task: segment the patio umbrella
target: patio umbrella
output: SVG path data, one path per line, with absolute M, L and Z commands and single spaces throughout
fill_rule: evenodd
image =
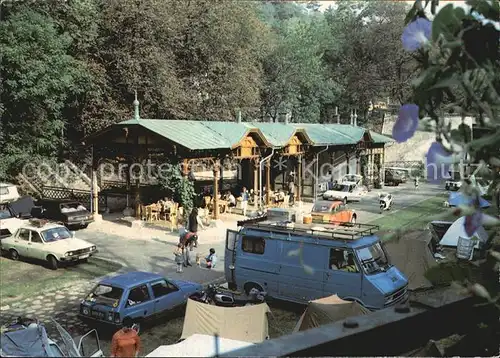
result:
M 470 204 L 471 199 L 462 193 L 460 192 L 453 192 L 449 194 L 448 202 L 451 207 L 453 207 L 462 205 L 466 205 Z M 489 208 L 491 205 L 488 201 L 481 197 L 480 200 L 480 207 L 483 208 Z

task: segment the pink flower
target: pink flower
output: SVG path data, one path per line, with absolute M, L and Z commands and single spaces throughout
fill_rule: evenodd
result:
M 398 117 L 393 127 L 392 134 L 393 138 L 399 143 L 405 142 L 413 136 L 416 131 L 418 127 L 419 115 L 419 107 L 414 104 L 406 104 L 401 106 L 399 112 Z

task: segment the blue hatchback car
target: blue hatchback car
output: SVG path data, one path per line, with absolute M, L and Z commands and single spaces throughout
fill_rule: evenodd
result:
M 129 272 L 124 274 L 102 279 L 81 303 L 79 316 L 82 320 L 109 325 L 120 328 L 124 319 L 129 317 L 139 327 L 142 322 L 163 314 L 185 304 L 189 296 L 204 289 L 201 284 L 185 281 L 167 279 L 158 274 L 146 272 Z

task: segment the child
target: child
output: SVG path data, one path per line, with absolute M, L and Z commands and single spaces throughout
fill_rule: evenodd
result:
M 208 269 L 215 268 L 216 262 L 217 262 L 217 258 L 215 252 L 215 251 L 212 247 L 209 252 L 209 255 L 205 258 L 207 266 Z
M 183 247 L 182 243 L 177 244 L 177 248 L 174 252 L 175 260 L 177 267 L 177 273 L 182 273 L 183 271 L 184 256 L 183 253 Z

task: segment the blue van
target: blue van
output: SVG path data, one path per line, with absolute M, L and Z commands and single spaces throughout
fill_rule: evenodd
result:
M 239 231 L 227 230 L 225 257 L 225 276 L 230 288 L 242 290 L 248 293 L 253 287 L 265 291 L 273 298 L 305 304 L 311 300 L 336 294 L 342 299 L 357 301 L 365 307 L 372 310 L 382 309 L 406 301 L 408 297 L 408 280 L 396 267 L 392 266 L 380 240 L 375 234 L 380 229 L 375 225 L 347 223 L 323 224 L 305 224 L 272 221 L 264 217 L 239 222 Z

